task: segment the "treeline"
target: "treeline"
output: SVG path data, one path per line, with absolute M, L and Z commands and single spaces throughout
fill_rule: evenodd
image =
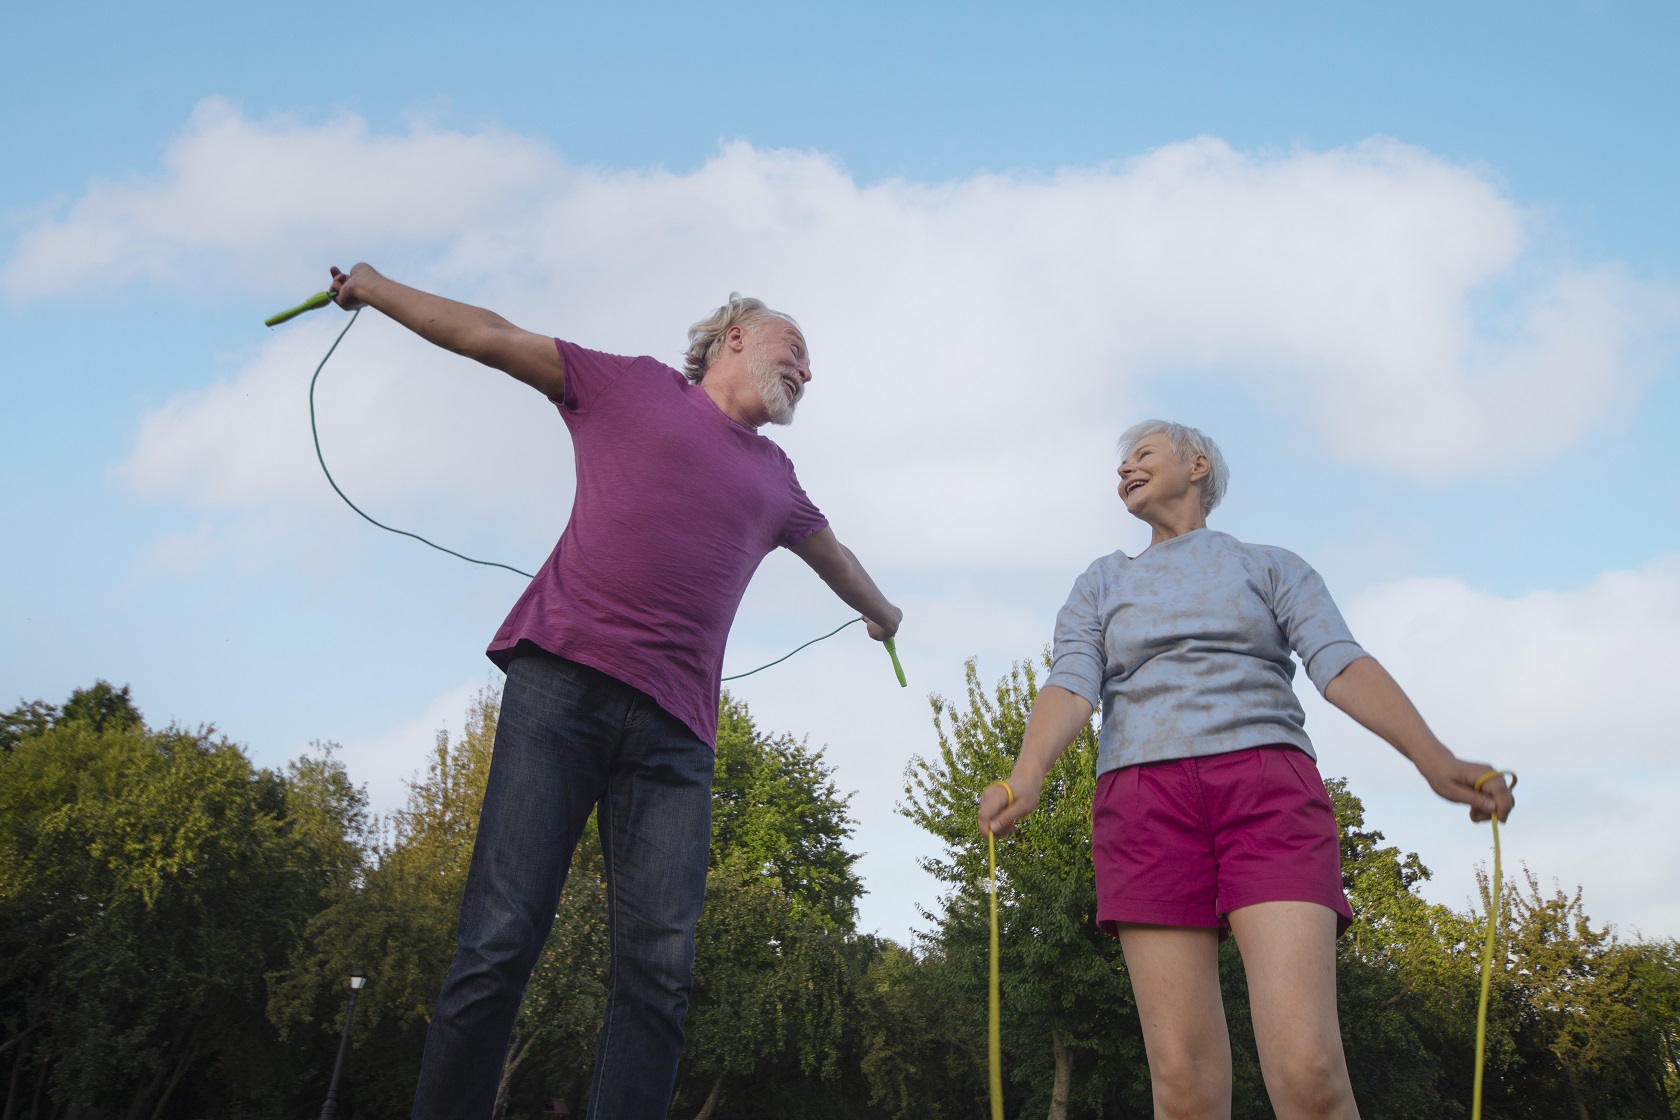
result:
M 356 1009 L 339 1117 L 406 1117 L 431 1003 L 446 967 L 497 716 L 495 699 L 479 696 L 459 740 L 441 733 L 402 810 L 377 820 L 329 746 L 315 749 L 278 772 L 254 768 L 239 748 L 208 729 L 147 728 L 128 693 L 100 682 L 58 707 L 36 700 L 0 717 L 0 1068 L 6 1072 L 4 1119 L 33 1118 L 291 1117 L 316 1114 L 325 1094 L 355 967 L 371 976 Z M 934 700 L 935 745 L 908 766 L 902 811 L 943 843 L 927 865 L 946 891 L 926 913 L 929 934 L 908 947 L 857 932 L 852 817 L 821 752 L 758 728 L 744 706 L 726 697 L 721 714 L 711 863 L 675 1117 L 985 1117 L 986 852 L 972 832 L 978 790 L 1012 763 L 1036 687 L 1031 664 L 984 688 L 971 663 L 963 701 Z M 1680 1093 L 1680 946 L 1620 939 L 1588 919 L 1580 898 L 1519 875 L 1503 901 L 1507 924 L 1496 956 L 1486 1112 L 1490 1118 L 1673 1117 Z M 1088 835 L 1096 741 L 1085 733 L 1051 775 L 1040 810 L 999 852 L 1007 1115 L 1144 1118 L 1152 1114 L 1141 1035 L 1117 944 L 1096 930 Z M 1415 890 L 1428 871 L 1366 826 L 1358 798 L 1335 782 L 1346 880 L 1358 921 L 1340 944 L 1341 1016 L 1356 1092 L 1366 1118 L 1466 1116 L 1483 906 L 1465 914 L 1424 901 Z M 502 1076 L 502 1115 L 536 1116 L 558 1099 L 582 1114 L 607 977 L 605 888 L 599 841 L 591 832 L 580 847 L 552 932 L 529 987 Z M 1248 1022 L 1240 960 L 1228 943 L 1221 958 L 1235 1053 L 1235 1117 L 1269 1117 Z

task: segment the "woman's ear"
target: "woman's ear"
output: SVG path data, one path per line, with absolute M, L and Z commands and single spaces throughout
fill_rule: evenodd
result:
M 1211 464 L 1207 455 L 1198 453 L 1194 458 L 1191 465 L 1190 480 L 1194 482 L 1204 481 L 1211 472 Z

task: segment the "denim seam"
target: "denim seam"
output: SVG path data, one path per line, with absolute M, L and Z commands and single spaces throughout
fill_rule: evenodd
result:
M 619 964 L 619 939 L 621 932 L 618 910 L 618 895 L 610 848 L 610 840 L 603 836 L 603 862 L 607 881 L 609 960 L 609 983 L 606 995 L 600 1047 L 597 1059 L 597 1074 L 609 1068 L 614 1037 L 613 1022 L 618 1012 L 617 1001 L 613 998 L 621 979 Z M 600 1102 L 605 1094 L 594 1090 L 599 1086 L 592 1085 L 589 1115 L 592 1120 L 601 1120 Z M 599 826 L 599 805 L 611 798 L 610 777 L 608 787 L 601 801 L 597 803 L 597 818 Z

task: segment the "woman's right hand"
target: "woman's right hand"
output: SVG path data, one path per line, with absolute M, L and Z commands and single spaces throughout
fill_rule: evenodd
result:
M 1007 783 L 1015 795 L 1012 801 L 1009 792 L 1002 783 L 994 783 L 983 790 L 979 801 L 978 826 L 982 838 L 992 835 L 1006 837 L 1015 833 L 1017 822 L 1035 809 L 1042 786 L 1042 780 L 1035 782 L 1013 774 Z

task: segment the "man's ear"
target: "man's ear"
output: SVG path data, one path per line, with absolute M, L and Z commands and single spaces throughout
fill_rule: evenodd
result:
M 745 327 L 739 323 L 730 327 L 726 333 L 724 340 L 726 348 L 738 352 L 744 350 L 747 339 L 747 332 Z

